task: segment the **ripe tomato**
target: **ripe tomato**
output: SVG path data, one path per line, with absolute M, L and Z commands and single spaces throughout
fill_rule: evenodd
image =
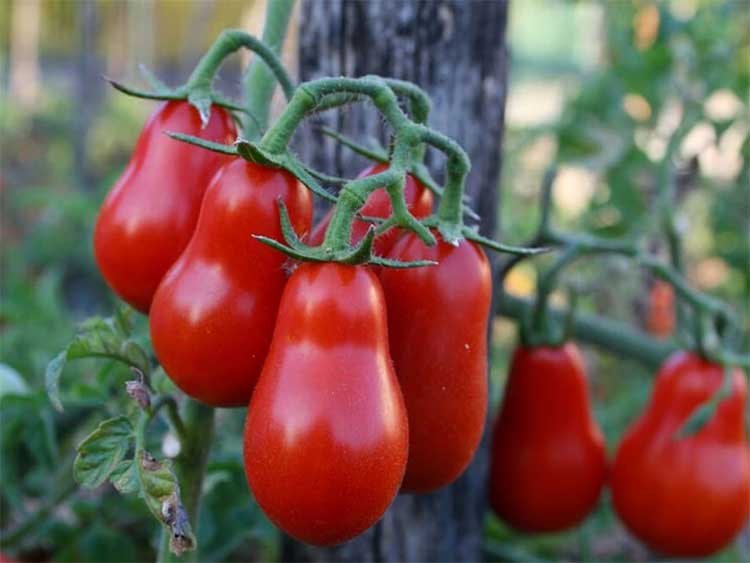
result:
M 389 355 L 384 299 L 378 280 L 369 268 L 331 263 L 319 264 L 305 263 L 292 274 L 284 291 L 270 351 L 249 407 L 244 436 L 244 460 L 248 482 L 260 507 L 277 526 L 296 538 L 317 545 L 337 544 L 360 534 L 379 519 L 395 497 L 404 474 L 408 445 L 407 416 Z
M 162 281 L 155 295 L 150 315 L 150 329 L 155 352 L 166 372 L 182 390 L 192 397 L 214 406 L 246 406 L 265 359 L 286 277 L 283 267 L 285 256 L 254 239 L 252 233 L 281 239 L 277 199 L 284 199 L 294 227 L 302 234 L 310 228 L 312 209 L 310 192 L 286 171 L 259 166 L 236 158 L 217 173 L 207 190 L 196 230 L 186 249 Z
M 144 313 L 148 313 L 152 298 L 160 281 L 188 243 L 196 224 L 203 195 L 214 173 L 231 158 L 169 138 L 163 132 L 167 130 L 189 134 L 220 143 L 232 143 L 237 135 L 230 113 L 219 107 L 212 107 L 210 121 L 203 129 L 198 111 L 184 101 L 171 101 L 160 105 L 148 120 L 137 141 L 134 153 L 128 165 L 107 196 L 99 212 L 94 233 L 94 252 L 99 269 L 110 287 L 127 303 Z
M 723 378 L 723 368 L 689 352 L 682 351 L 674 354 L 662 367 L 656 378 L 651 399 L 643 414 L 626 433 L 618 449 L 614 464 L 611 484 L 614 506 L 621 519 L 633 534 L 654 549 L 668 555 L 679 557 L 704 557 L 724 547 L 739 532 L 750 513 L 750 453 L 745 428 L 743 408 L 746 403 L 746 383 L 738 370 L 733 375 L 731 395 L 721 402 L 714 415 L 700 431 L 691 436 L 682 437 L 676 434 L 696 407 L 709 399 L 720 386 Z
M 593 508 L 603 487 L 607 470 L 603 437 L 590 411 L 586 377 L 582 358 L 575 344 L 569 342 L 559 347 L 518 347 L 513 354 L 505 394 L 495 425 L 491 448 L 490 503 L 497 515 L 514 528 L 529 532 L 557 531 L 571 527 L 583 520 Z
M 656 280 L 649 293 L 649 303 L 647 324 L 649 332 L 660 339 L 667 339 L 673 334 L 676 322 L 676 316 L 674 299 L 674 291 L 671 285 L 661 280 Z
M 488 260 L 479 246 L 463 239 L 456 247 L 439 239 L 435 246 L 429 248 L 412 232 L 397 242 L 389 254 L 389 258 L 407 261 L 424 259 L 437 261 L 439 265 L 406 269 L 383 269 L 380 273 L 387 305 L 391 354 L 405 401 L 409 420 L 409 458 L 402 489 L 406 492 L 428 492 L 452 482 L 465 470 L 477 449 L 484 427 L 487 409 L 487 357 L 486 352 L 487 322 L 491 298 L 491 274 Z
M 428 216 L 432 211 L 433 197 L 431 192 L 427 189 L 411 175 L 407 175 L 404 194 L 408 209 L 415 217 L 420 218 Z M 371 193 L 366 202 L 359 212 L 363 216 L 386 218 L 392 214 L 392 208 L 389 196 L 386 190 L 382 188 Z M 402 234 L 401 229 L 393 228 L 380 235 L 373 243 L 373 253 L 379 256 L 385 256 Z M 314 228 L 309 238 L 308 244 L 316 246 L 323 242 L 326 230 L 331 219 L 334 210 L 330 210 Z M 365 221 L 355 220 L 352 226 L 351 244 L 357 244 L 364 236 L 372 224 Z M 373 164 L 361 172 L 357 178 L 370 176 L 380 173 L 388 169 L 388 164 Z

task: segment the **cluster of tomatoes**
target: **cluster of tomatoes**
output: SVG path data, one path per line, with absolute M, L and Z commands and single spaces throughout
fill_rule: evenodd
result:
M 399 491 L 428 492 L 454 481 L 471 461 L 483 431 L 487 408 L 486 333 L 491 296 L 491 272 L 485 254 L 475 243 L 463 240 L 457 246 L 441 241 L 429 248 L 415 235 L 393 229 L 374 240 L 374 254 L 401 261 L 430 260 L 438 264 L 428 268 L 391 269 L 328 263 L 303 263 L 289 274 L 286 256 L 252 238 L 252 234 L 282 239 L 277 202 L 283 200 L 294 228 L 312 245 L 322 244 L 330 214 L 313 228 L 310 192 L 288 172 L 221 155 L 175 141 L 161 134 L 168 129 L 219 142 L 234 141 L 235 130 L 229 114 L 216 107 L 204 129 L 195 110 L 183 101 L 161 105 L 144 128 L 133 159 L 103 204 L 95 229 L 95 252 L 98 265 L 111 287 L 126 301 L 148 315 L 154 351 L 167 374 L 186 394 L 209 405 L 226 407 L 249 406 L 244 439 L 245 466 L 249 484 L 259 505 L 278 526 L 295 537 L 316 544 L 335 544 L 360 534 L 380 518 Z M 412 214 L 423 218 L 432 212 L 432 194 L 412 177 L 406 177 L 405 198 Z M 392 214 L 389 196 L 383 189 L 372 192 L 360 214 L 385 218 Z M 355 218 L 351 243 L 360 241 L 370 224 Z M 366 169 L 361 175 L 381 173 L 386 164 Z
M 578 524 L 590 513 L 608 480 L 615 510 L 632 533 L 656 551 L 673 556 L 692 557 L 709 555 L 726 545 L 737 535 L 750 514 L 750 448 L 745 430 L 743 407 L 746 403 L 746 383 L 738 370 L 732 374 L 731 391 L 702 429 L 690 436 L 681 435 L 681 429 L 694 410 L 711 399 L 724 383 L 723 368 L 689 352 L 678 352 L 665 362 L 655 380 L 649 406 L 623 437 L 610 468 L 607 463 L 603 437 L 590 413 L 584 367 L 576 345 L 568 343 L 560 347 L 518 348 L 514 353 L 503 403 L 495 424 L 492 446 L 490 501 L 495 512 L 512 527 L 529 532 L 558 531 Z
M 376 523 L 399 492 L 429 492 L 451 483 L 466 469 L 479 444 L 487 413 L 486 333 L 491 297 L 491 272 L 483 251 L 469 240 L 453 245 L 440 240 L 430 248 L 413 234 L 391 229 L 375 240 L 374 254 L 401 261 L 432 260 L 436 266 L 402 269 L 306 262 L 290 271 L 286 256 L 252 238 L 251 234 L 282 239 L 277 202 L 283 200 L 294 228 L 311 245 L 322 244 L 331 213 L 313 228 L 310 192 L 288 172 L 186 145 L 161 134 L 166 129 L 225 143 L 237 136 L 230 114 L 214 107 L 206 128 L 186 101 L 160 105 L 145 127 L 131 162 L 103 204 L 95 229 L 95 258 L 109 285 L 126 301 L 149 316 L 154 351 L 169 377 L 189 396 L 216 407 L 249 406 L 244 439 L 245 470 L 255 498 L 272 521 L 293 536 L 313 544 L 335 544 L 354 537 Z M 655 549 L 673 555 L 708 555 L 735 536 L 750 511 L 750 458 L 743 425 L 744 379 L 735 374 L 731 392 L 700 432 L 688 437 L 678 435 L 685 418 L 720 387 L 723 369 L 685 352 L 670 359 L 657 376 L 651 405 L 624 438 L 611 467 L 607 464 L 604 440 L 590 412 L 583 364 L 574 343 L 556 347 L 519 347 L 513 356 L 507 389 L 493 432 L 490 501 L 496 513 L 513 527 L 530 532 L 562 530 L 578 523 L 592 510 L 608 480 L 616 510 L 631 531 Z M 432 212 L 432 194 L 408 175 L 404 194 L 412 215 L 423 218 Z M 388 194 L 382 189 L 371 193 L 360 215 L 385 218 L 392 214 Z M 355 218 L 351 243 L 363 238 L 370 224 Z M 386 164 L 365 169 L 363 176 L 382 172 Z

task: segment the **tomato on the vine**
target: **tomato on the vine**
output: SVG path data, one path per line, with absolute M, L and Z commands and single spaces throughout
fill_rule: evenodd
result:
M 428 248 L 414 233 L 407 233 L 395 245 L 387 257 L 403 261 L 434 260 L 438 265 L 405 269 L 384 268 L 380 273 L 388 311 L 390 350 L 409 416 L 409 459 L 402 489 L 406 492 L 428 492 L 452 482 L 463 472 L 473 457 L 482 435 L 487 411 L 487 359 L 486 348 L 487 326 L 491 297 L 491 274 L 488 261 L 482 248 L 464 239 L 456 246 L 443 241 L 437 232 L 437 245 Z
M 196 230 L 186 249 L 166 275 L 155 294 L 150 314 L 150 326 L 154 349 L 160 362 L 171 379 L 190 396 L 214 406 L 246 406 L 265 359 L 286 277 L 284 269 L 285 256 L 252 238 L 253 234 L 282 238 L 277 203 L 279 198 L 284 201 L 295 229 L 301 233 L 308 231 L 311 223 L 312 207 L 310 192 L 288 172 L 235 159 L 218 172 L 207 189 Z
M 648 331 L 658 338 L 663 339 L 669 338 L 673 334 L 676 322 L 675 299 L 674 291 L 671 285 L 661 280 L 656 280 L 649 293 L 647 325 Z
M 94 251 L 98 267 L 108 284 L 122 299 L 143 313 L 148 313 L 154 293 L 163 277 L 185 248 L 194 230 L 205 190 L 217 170 L 232 158 L 167 137 L 164 132 L 171 131 L 194 135 L 213 142 L 232 143 L 237 136 L 232 116 L 222 107 L 211 107 L 211 118 L 204 129 L 198 110 L 185 101 L 170 101 L 160 105 L 150 117 L 139 136 L 130 162 L 105 199 L 97 218 L 94 234 Z
M 385 305 L 379 282 L 369 268 L 331 263 L 304 263 L 292 274 L 284 291 L 268 357 L 249 407 L 244 436 L 244 459 L 248 482 L 258 503 L 272 521 L 290 535 L 313 544 L 335 544 L 354 537 L 376 522 L 394 499 L 403 478 L 408 448 L 407 416 L 389 355 Z
M 583 361 L 576 345 L 569 342 L 559 347 L 517 347 L 512 357 L 505 394 L 495 423 L 491 446 L 490 503 L 497 515 L 514 528 L 529 532 L 559 531 L 574 526 L 585 518 L 593 508 L 604 485 L 607 469 L 603 437 L 590 411 L 586 377 Z
M 404 191 L 404 195 L 408 209 L 417 219 L 426 217 L 432 212 L 433 198 L 432 193 L 411 175 L 407 173 Z M 393 213 L 389 195 L 385 189 L 381 188 L 371 193 L 364 205 L 359 211 L 359 215 L 382 218 L 387 218 Z M 380 256 L 385 256 L 401 235 L 401 229 L 393 228 L 378 236 L 373 245 L 373 253 Z M 334 211 L 330 210 L 313 229 L 309 238 L 308 244 L 315 246 L 319 245 L 324 241 L 325 233 Z M 366 221 L 356 219 L 352 225 L 351 245 L 355 245 L 363 238 L 372 224 Z M 359 174 L 358 179 L 380 173 L 388 169 L 388 164 L 379 163 L 368 167 Z
M 730 395 L 720 402 L 714 414 L 698 432 L 689 436 L 678 435 L 682 426 L 694 410 L 712 397 L 722 384 L 723 368 L 693 353 L 680 351 L 667 360 L 656 377 L 650 402 L 641 416 L 626 433 L 618 449 L 613 467 L 611 487 L 615 509 L 629 530 L 652 548 L 667 555 L 682 557 L 706 556 L 722 548 L 736 536 L 750 515 L 750 454 L 745 427 L 746 382 L 737 369 L 732 375 Z

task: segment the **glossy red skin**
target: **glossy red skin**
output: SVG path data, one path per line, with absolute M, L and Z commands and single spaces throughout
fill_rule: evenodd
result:
M 249 407 L 244 436 L 244 460 L 248 482 L 259 505 L 279 528 L 305 542 L 321 545 L 337 544 L 360 534 L 379 519 L 397 494 L 405 469 L 408 445 L 408 425 L 403 399 L 389 358 L 385 305 L 380 284 L 369 268 L 331 263 L 321 264 L 305 263 L 292 274 L 284 292 L 269 354 Z
M 383 268 L 380 274 L 387 305 L 391 354 L 405 401 L 409 420 L 409 459 L 402 488 L 403 492 L 428 492 L 453 482 L 468 466 L 479 444 L 485 424 L 487 408 L 487 326 L 491 297 L 491 274 L 488 260 L 480 247 L 464 239 L 456 247 L 441 240 L 433 247 L 427 247 L 416 235 L 409 233 L 396 243 L 387 257 L 404 261 L 433 260 L 439 263 L 435 266 L 406 269 Z
M 411 175 L 407 175 L 404 194 L 408 209 L 417 218 L 427 217 L 432 212 L 433 198 L 432 193 L 427 189 Z M 359 212 L 363 216 L 386 218 L 392 214 L 392 208 L 389 196 L 385 189 L 381 188 L 371 193 L 366 202 Z M 385 256 L 403 233 L 401 229 L 393 228 L 378 236 L 373 245 L 373 253 L 379 256 Z M 329 210 L 323 218 L 314 228 L 309 238 L 308 244 L 315 246 L 319 245 L 323 242 L 326 230 L 333 214 L 333 210 Z M 363 238 L 372 224 L 365 221 L 355 220 L 352 226 L 351 244 L 356 244 Z M 361 172 L 357 178 L 370 176 L 380 173 L 388 169 L 388 165 L 383 163 L 370 166 Z
M 152 298 L 160 281 L 187 245 L 194 230 L 205 190 L 216 171 L 232 158 L 169 138 L 164 131 L 182 132 L 220 143 L 232 143 L 236 137 L 236 130 L 230 114 L 221 107 L 212 107 L 210 120 L 204 130 L 197 110 L 184 101 L 172 101 L 160 105 L 150 117 L 139 136 L 130 162 L 107 196 L 99 212 L 94 233 L 94 251 L 98 267 L 110 287 L 126 302 L 143 313 L 148 313 Z
M 667 555 L 679 557 L 703 557 L 715 552 L 730 542 L 742 528 L 750 513 L 750 451 L 745 430 L 743 409 L 746 403 L 746 383 L 738 370 L 734 374 L 732 394 L 721 402 L 712 419 L 695 435 L 677 438 L 675 434 L 698 405 L 709 399 L 720 385 L 723 377 L 723 368 L 704 360 L 695 354 L 681 351 L 669 358 L 658 373 L 650 402 L 641 416 L 626 433 L 618 449 L 613 468 L 611 483 L 613 502 L 618 515 L 633 534 L 653 549 Z
M 251 238 L 254 233 L 282 240 L 277 203 L 278 198 L 284 199 L 296 232 L 303 233 L 311 228 L 312 204 L 309 191 L 287 172 L 235 159 L 219 171 L 208 188 L 194 235 L 184 252 L 170 270 L 157 290 L 150 313 L 150 328 L 155 353 L 170 378 L 188 395 L 213 406 L 246 406 L 263 365 L 270 341 L 286 276 L 284 269 L 285 255 Z
M 581 355 L 575 344 L 569 342 L 559 347 L 519 347 L 514 351 L 503 401 L 494 426 L 491 448 L 490 503 L 496 514 L 512 527 L 525 532 L 548 532 L 564 530 L 581 522 L 594 508 L 606 478 L 607 468 L 604 439 L 590 411 L 585 369 Z

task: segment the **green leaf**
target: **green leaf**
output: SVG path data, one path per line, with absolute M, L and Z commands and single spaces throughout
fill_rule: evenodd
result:
M 115 466 L 110 475 L 110 480 L 116 489 L 122 494 L 128 494 L 138 492 L 140 488 L 134 460 L 123 460 Z
M 51 402 L 55 409 L 62 412 L 63 408 L 59 395 L 59 380 L 67 359 L 67 349 L 57 355 L 54 359 L 49 362 L 45 372 L 45 388 Z
M 141 489 L 141 493 L 148 508 L 157 519 L 169 528 L 171 533 L 170 546 L 171 550 L 178 555 L 185 551 L 195 549 L 196 543 L 185 509 L 180 499 L 180 490 L 170 460 L 158 461 L 147 452 L 143 450 L 137 454 L 137 471 Z
M 29 388 L 22 376 L 14 369 L 6 364 L 0 362 L 0 398 L 6 395 L 29 395 Z
M 134 439 L 132 423 L 125 415 L 102 422 L 78 447 L 78 454 L 74 462 L 74 477 L 83 487 L 94 488 L 102 484 L 112 473 L 124 458 Z
M 78 333 L 64 351 L 59 354 L 48 364 L 45 375 L 45 384 L 47 393 L 54 407 L 59 411 L 63 410 L 59 393 L 59 379 L 68 360 L 96 357 L 114 359 L 139 370 L 146 375 L 150 375 L 150 360 L 144 348 L 129 337 L 133 327 L 132 310 L 120 309 L 111 318 L 92 317 L 81 324 Z

